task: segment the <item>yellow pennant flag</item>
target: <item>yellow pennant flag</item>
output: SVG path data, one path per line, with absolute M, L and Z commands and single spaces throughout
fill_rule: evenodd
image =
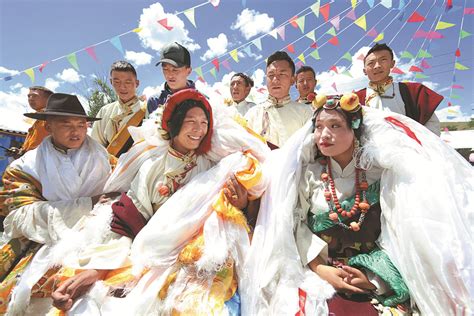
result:
M 35 80 L 35 74 L 33 68 L 30 68 L 24 71 L 29 77 L 32 83 L 33 84 Z
M 355 24 L 360 27 L 365 31 L 366 31 L 367 27 L 365 15 L 362 16 L 358 18 L 358 19 L 354 21 Z
M 384 34 L 383 32 L 379 34 L 378 35 L 374 40 L 374 42 L 378 42 L 384 39 Z
M 461 64 L 457 62 L 455 64 L 455 69 L 460 70 L 466 70 L 470 69 L 470 68 Z
M 188 9 L 184 11 L 185 16 L 187 17 L 189 21 L 193 24 L 194 27 L 196 27 L 195 19 L 194 8 L 190 8 L 192 9 Z
M 234 61 L 238 63 L 239 61 L 238 57 L 238 53 L 237 49 L 232 50 L 229 54 L 230 54 L 230 55 L 234 60 Z
M 140 27 L 133 29 L 133 32 L 138 33 L 142 31 L 142 28 Z
M 303 53 L 301 53 L 297 58 L 304 64 L 305 64 L 305 58 Z
M 441 21 L 439 21 L 435 29 L 436 30 L 440 30 L 452 27 L 453 26 L 455 26 L 455 24 L 445 22 Z
M 355 8 L 357 4 L 357 0 L 351 0 L 351 4 L 353 9 Z

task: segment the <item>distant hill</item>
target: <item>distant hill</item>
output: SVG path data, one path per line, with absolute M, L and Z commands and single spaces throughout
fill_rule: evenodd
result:
M 468 122 L 441 122 L 440 125 L 442 130 L 444 130 L 444 128 L 449 128 L 447 129 L 452 131 L 457 130 L 467 130 L 474 129 L 474 120 L 472 120 Z

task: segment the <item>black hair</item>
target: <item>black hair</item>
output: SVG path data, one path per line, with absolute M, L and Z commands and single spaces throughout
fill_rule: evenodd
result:
M 360 123 L 358 128 L 357 129 L 353 129 L 356 139 L 360 141 L 360 139 L 362 135 L 362 128 L 363 118 L 362 111 L 361 107 L 358 111 L 354 112 L 349 112 L 345 111 L 339 106 L 335 107 L 337 108 L 331 110 L 337 111 L 345 118 L 347 126 L 351 129 L 352 129 L 352 122 L 357 120 L 360 119 Z M 324 108 L 325 107 L 320 107 L 314 112 L 312 120 L 312 129 L 313 133 L 316 127 L 316 120 L 318 116 Z
M 370 54 L 374 52 L 379 51 L 385 50 L 389 52 L 393 61 L 394 57 L 393 51 L 387 44 L 383 43 L 381 44 L 377 43 L 371 48 L 370 48 L 364 58 L 364 65 L 366 60 L 366 59 Z
M 292 59 L 286 52 L 282 51 L 277 51 L 268 57 L 266 67 L 267 68 L 274 62 L 276 61 L 283 60 L 288 62 L 292 70 L 292 75 L 296 74 L 295 73 L 295 65 Z
M 175 109 L 167 123 L 169 128 L 170 138 L 174 138 L 178 135 L 180 131 L 185 117 L 188 111 L 194 107 L 198 107 L 202 109 L 206 115 L 207 119 L 209 123 L 210 118 L 210 114 L 202 102 L 196 100 L 188 99 L 176 105 Z
M 316 74 L 313 68 L 309 66 L 302 66 L 297 70 L 295 75 L 297 76 L 299 74 L 303 72 L 312 72 L 312 73 L 314 77 L 315 78 L 316 78 Z
M 231 78 L 232 79 L 237 76 L 243 78 L 247 86 L 253 87 L 254 86 L 254 82 L 248 75 L 239 72 L 239 73 L 234 74 Z
M 121 60 L 115 62 L 111 65 L 110 76 L 112 76 L 112 72 L 114 71 L 129 72 L 133 73 L 136 78 L 137 78 L 137 73 L 133 65 L 128 62 Z

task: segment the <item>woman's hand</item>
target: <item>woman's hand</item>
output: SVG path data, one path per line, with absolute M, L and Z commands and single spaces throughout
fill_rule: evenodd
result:
M 247 191 L 244 186 L 239 183 L 233 174 L 232 174 L 226 182 L 224 186 L 224 193 L 230 203 L 237 208 L 241 210 L 245 209 L 248 204 L 248 196 Z
M 375 290 L 376 286 L 370 282 L 365 274 L 365 273 L 360 270 L 353 267 L 347 266 L 342 266 L 343 270 L 348 273 L 348 276 L 344 278 L 344 281 L 349 284 L 353 285 L 359 288 L 367 290 Z
M 316 272 L 319 276 L 333 286 L 336 291 L 349 294 L 364 294 L 368 292 L 363 289 L 358 287 L 350 284 L 345 281 L 347 277 L 348 278 L 350 274 L 345 271 L 345 270 L 326 265 L 318 265 Z
M 53 292 L 51 296 L 53 300 L 53 306 L 60 310 L 65 311 L 71 309 L 75 301 L 80 297 L 84 295 L 94 284 L 97 280 L 101 279 L 105 276 L 108 271 L 106 270 L 86 270 L 70 278 L 65 281 Z
M 106 203 L 116 198 L 116 197 L 121 195 L 121 193 L 119 192 L 112 192 L 104 194 L 91 197 L 92 203 L 93 206 L 97 204 L 98 203 L 102 203 L 100 204 Z

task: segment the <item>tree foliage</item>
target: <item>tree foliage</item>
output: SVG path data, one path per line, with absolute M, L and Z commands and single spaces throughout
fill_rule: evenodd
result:
M 108 85 L 106 76 L 101 77 L 96 77 L 93 79 L 91 87 L 88 90 L 86 97 L 88 101 L 89 107 L 88 115 L 95 117 L 100 109 L 105 105 L 112 102 L 116 101 L 117 97 L 113 89 Z

